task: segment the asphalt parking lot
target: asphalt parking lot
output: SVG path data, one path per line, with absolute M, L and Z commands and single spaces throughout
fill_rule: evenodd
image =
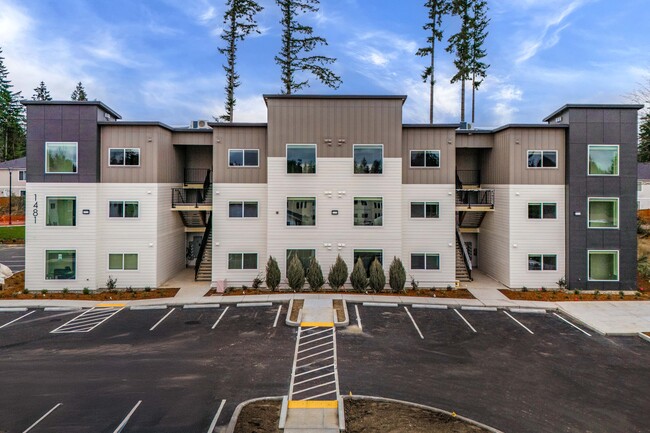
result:
M 25 269 L 25 250 L 24 245 L 0 245 L 0 264 L 3 264 L 7 266 L 14 272 L 21 271 Z

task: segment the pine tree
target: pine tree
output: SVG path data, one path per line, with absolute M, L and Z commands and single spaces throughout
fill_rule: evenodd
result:
M 641 118 L 639 138 L 638 159 L 639 162 L 650 162 L 650 112 L 648 112 Z
M 298 257 L 297 254 L 293 254 L 290 259 L 287 271 L 287 281 L 290 288 L 295 291 L 299 291 L 303 288 L 305 281 L 305 275 L 304 268 L 301 261 Z
M 38 87 L 34 89 L 35 93 L 32 97 L 33 100 L 44 101 L 49 101 L 53 100 L 44 82 L 42 81 L 41 81 L 39 86 Z
M 2 154 L 0 160 L 8 160 L 20 157 L 25 154 L 25 121 L 24 108 L 21 103 L 21 92 L 13 92 L 8 70 L 4 64 L 4 57 L 2 57 L 2 50 L 0 47 L 0 141 Z
M 422 74 L 422 78 L 425 83 L 429 79 L 430 88 L 429 123 L 433 124 L 434 106 L 435 67 L 435 41 L 442 42 L 443 33 L 441 28 L 442 24 L 442 18 L 451 11 L 451 5 L 450 0 L 429 0 L 423 5 L 427 8 L 429 21 L 422 28 L 432 33 L 427 38 L 428 46 L 419 49 L 416 53 L 417 56 L 430 58 L 430 65 L 426 68 Z
M 336 89 L 340 86 L 341 80 L 328 66 L 334 63 L 337 59 L 320 55 L 306 55 L 321 45 L 327 45 L 327 41 L 323 37 L 313 36 L 313 28 L 297 22 L 297 16 L 306 12 L 318 12 L 319 0 L 275 0 L 280 8 L 282 17 L 280 22 L 283 28 L 282 40 L 280 52 L 275 57 L 275 62 L 281 67 L 282 93 L 290 94 L 309 86 L 309 80 L 299 81 L 295 75 L 299 72 L 308 72 L 315 76 L 322 83 L 331 88 Z
M 486 56 L 486 52 L 483 45 L 488 34 L 487 27 L 490 21 L 487 17 L 488 5 L 486 0 L 474 0 L 472 7 L 472 11 L 470 37 L 470 54 L 469 58 L 472 84 L 472 123 L 475 123 L 475 93 L 479 88 L 487 74 L 487 69 L 491 66 L 482 61 Z
M 255 0 L 227 0 L 226 4 L 227 9 L 224 15 L 224 21 L 225 26 L 221 38 L 225 43 L 225 48 L 218 48 L 219 52 L 225 55 L 226 59 L 226 64 L 222 66 L 226 74 L 226 84 L 224 88 L 226 94 L 225 107 L 225 114 L 214 119 L 227 122 L 233 122 L 234 114 L 234 108 L 236 104 L 235 89 L 240 86 L 239 75 L 236 71 L 236 62 L 237 58 L 238 42 L 242 41 L 252 33 L 260 33 L 255 19 L 255 15 L 264 9 Z
M 280 270 L 277 262 L 274 257 L 270 256 L 267 262 L 266 269 L 265 279 L 267 287 L 272 291 L 275 291 L 280 284 L 281 276 Z
M 456 68 L 456 73 L 451 79 L 451 84 L 461 81 L 461 122 L 465 122 L 465 103 L 466 83 L 471 77 L 471 71 L 470 52 L 471 48 L 470 39 L 471 26 L 470 9 L 470 5 L 473 0 L 452 0 L 452 7 L 451 11 L 454 16 L 458 16 L 461 20 L 461 26 L 458 32 L 448 39 L 449 44 L 445 51 L 455 54 L 454 64 Z
M 370 267 L 369 274 L 369 285 L 373 292 L 377 293 L 382 291 L 385 287 L 386 282 L 386 278 L 381 264 L 377 258 L 375 258 Z
M 338 290 L 344 285 L 348 278 L 348 270 L 347 265 L 343 259 L 338 254 L 336 261 L 330 268 L 328 275 L 328 283 L 333 290 Z
M 406 275 L 404 267 L 400 259 L 395 256 L 389 268 L 389 284 L 392 290 L 396 293 L 402 292 L 404 290 L 406 279 Z
M 83 82 L 79 82 L 71 95 L 71 100 L 74 101 L 87 101 L 87 95 L 82 83 Z
M 319 291 L 325 283 L 321 267 L 316 258 L 312 257 L 307 273 L 306 278 L 309 284 L 310 288 L 314 291 Z
M 363 261 L 359 257 L 353 268 L 350 278 L 351 283 L 354 289 L 359 292 L 364 292 L 368 285 L 368 279 Z

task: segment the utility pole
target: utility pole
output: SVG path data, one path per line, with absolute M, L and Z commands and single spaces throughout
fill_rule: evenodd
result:
M 12 224 L 12 172 L 10 168 L 9 170 L 9 226 L 13 225 Z

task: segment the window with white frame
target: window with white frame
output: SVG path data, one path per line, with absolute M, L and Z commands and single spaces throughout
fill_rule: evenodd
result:
M 555 150 L 528 150 L 527 155 L 527 164 L 528 168 L 557 168 L 557 160 L 558 152 Z
M 229 201 L 229 218 L 258 218 L 258 202 L 254 201 Z
M 370 265 L 376 258 L 379 262 L 379 263 L 383 264 L 383 250 L 365 249 L 356 249 L 353 251 L 354 263 L 355 265 L 359 259 L 361 259 L 366 271 L 367 276 L 369 276 Z
M 440 270 L 440 255 L 436 253 L 411 253 L 411 270 Z
M 289 197 L 287 200 L 287 205 L 286 226 L 316 226 L 316 197 Z
M 46 142 L 46 154 L 45 169 L 46 173 L 61 174 L 73 174 L 77 173 L 78 153 L 78 142 Z
M 588 277 L 589 281 L 619 281 L 619 252 L 614 250 L 610 251 L 606 250 L 590 250 L 588 253 Z
M 289 264 L 293 257 L 297 256 L 301 263 L 306 274 L 312 259 L 316 257 L 316 253 L 315 249 L 286 249 L 286 272 L 288 273 Z
M 410 168 L 440 168 L 440 150 L 410 150 Z
M 316 173 L 316 144 L 288 144 L 286 148 L 287 168 L 287 173 L 292 174 L 311 174 Z
M 109 166 L 140 166 L 140 148 L 109 148 Z
M 614 176 L 619 176 L 619 145 L 588 145 L 588 175 Z
M 383 198 L 379 197 L 354 197 L 354 226 L 383 226 Z
M 363 145 L 355 144 L 353 147 L 354 171 L 355 174 L 381 174 L 383 171 L 383 145 Z
M 46 197 L 46 226 L 76 226 L 76 197 Z
M 109 253 L 109 270 L 138 270 L 138 254 L 134 253 Z
M 439 218 L 439 202 L 410 202 L 410 212 L 411 218 L 421 218 L 430 219 Z
M 594 228 L 617 229 L 619 226 L 619 198 L 588 198 L 588 227 L 594 229 Z
M 229 167 L 259 167 L 259 149 L 229 149 L 228 153 L 229 157 Z
M 228 253 L 228 269 L 233 270 L 249 270 L 258 268 L 258 253 Z
M 528 254 L 528 271 L 557 271 L 557 255 L 553 254 Z
M 25 181 L 26 179 L 26 171 L 22 170 L 20 170 L 19 173 L 19 180 L 21 181 Z
M 63 279 L 72 280 L 76 279 L 76 250 L 46 250 L 46 266 L 45 279 L 49 280 L 56 279 Z
M 109 218 L 138 218 L 139 214 L 139 201 L 109 201 Z
M 528 203 L 528 219 L 557 219 L 557 203 Z

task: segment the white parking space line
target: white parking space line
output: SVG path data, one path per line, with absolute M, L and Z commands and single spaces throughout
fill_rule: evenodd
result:
M 476 329 L 472 326 L 464 316 L 456 309 L 452 310 L 461 318 L 474 333 L 477 333 Z
M 213 433 L 217 423 L 217 421 L 224 406 L 226 401 L 227 400 L 223 399 L 211 423 L 207 432 L 208 433 Z
M 128 422 L 130 418 L 137 409 L 142 402 L 140 399 L 127 415 L 114 431 L 113 433 L 120 433 L 124 428 Z
M 170 315 L 174 312 L 175 308 L 173 308 L 165 315 L 154 325 L 150 328 L 150 332 L 151 331 L 155 330 L 157 326 L 158 326 Z
M 66 333 L 89 332 L 97 327 L 112 317 L 123 309 L 123 307 L 93 307 L 53 330 L 49 333 Z
M 22 319 L 23 318 L 28 316 L 36 312 L 37 311 L 33 310 L 11 321 L 4 324 L 5 325 L 0 326 L 0 330 L 1 329 L 14 323 Z
M 362 328 L 361 320 L 358 308 L 358 305 L 355 305 L 355 309 L 357 324 L 359 328 L 362 332 L 363 329 Z
M 225 314 L 229 308 L 228 305 L 221 314 L 217 320 L 210 329 L 214 330 Z
M 42 421 L 59 407 L 63 404 L 62 403 L 58 403 L 51 409 L 35 422 L 25 430 L 24 429 L 23 433 L 26 433 L 30 431 L 34 428 Z
M 515 318 L 506 311 L 504 311 L 505 314 L 522 327 L 531 334 L 535 335 L 533 334 L 535 333 L 528 328 L 522 323 Z
M 582 329 L 566 319 L 556 313 L 553 313 L 554 315 L 571 326 L 588 336 L 591 337 L 591 334 Z
M 282 308 L 282 305 L 280 305 L 277 312 L 273 326 L 275 328 L 277 326 L 278 320 L 280 316 Z
M 422 339 L 424 339 L 424 337 L 414 319 L 407 307 L 405 306 L 404 308 L 406 312 L 411 320 L 416 330 Z

